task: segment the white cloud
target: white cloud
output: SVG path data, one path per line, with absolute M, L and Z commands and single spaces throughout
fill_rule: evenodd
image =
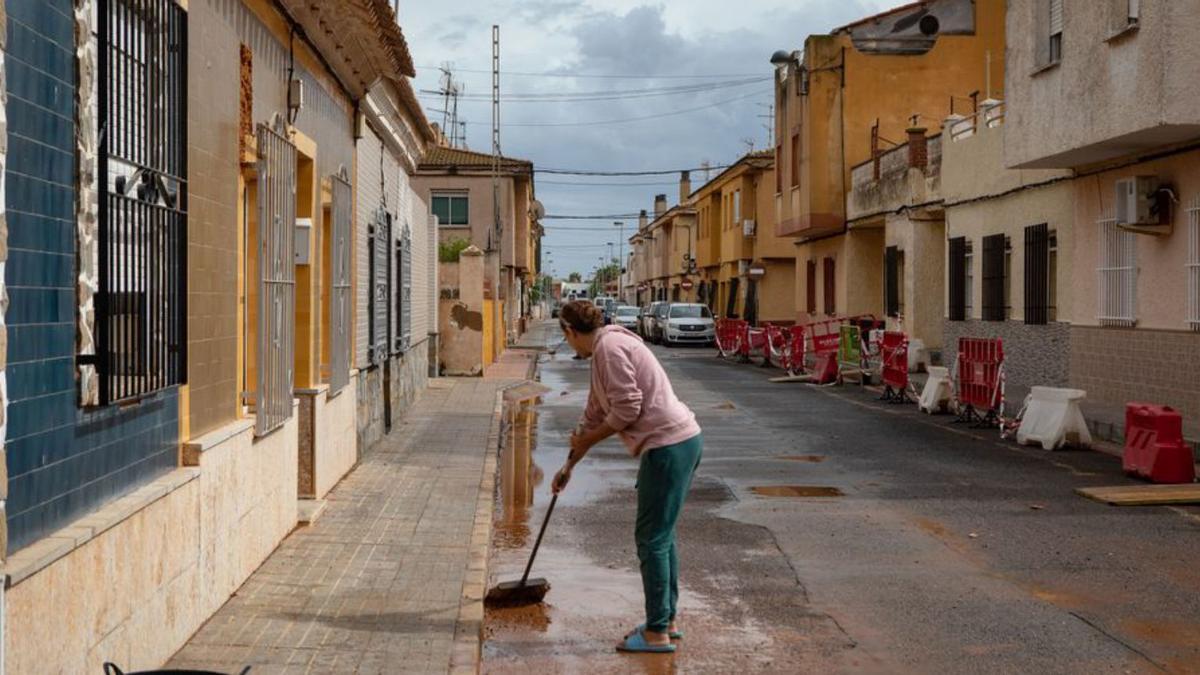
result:
M 437 65 L 453 61 L 468 95 L 490 95 L 490 75 L 482 71 L 490 68 L 491 24 L 501 24 L 502 71 L 587 73 L 599 75 L 658 74 L 704 75 L 738 73 L 772 75 L 768 57 L 776 48 L 797 49 L 806 37 L 901 3 L 893 0 L 672 0 L 658 3 L 641 0 L 459 0 L 455 2 L 410 2 L 401 6 L 401 21 L 418 69 L 417 88 L 437 89 Z M 549 103 L 505 103 L 502 116 L 505 123 L 553 123 L 599 121 L 663 114 L 743 98 L 689 113 L 615 125 L 503 128 L 502 146 L 506 154 L 527 158 L 544 167 L 638 170 L 694 166 L 705 160 L 723 164 L 747 151 L 743 138 L 754 138 L 761 149 L 768 144 L 763 115 L 771 99 L 769 83 L 712 91 L 623 100 Z M 542 175 L 536 190 L 549 213 L 623 213 L 651 207 L 654 193 L 665 192 L 673 203 L 679 192 L 671 185 L 624 187 L 576 187 L 551 184 L 550 180 L 600 181 Z M 559 273 L 591 271 L 617 231 L 609 222 L 548 222 L 547 248 Z M 647 79 L 540 78 L 509 75 L 502 78 L 502 95 L 623 90 L 681 85 L 695 80 Z M 460 117 L 469 121 L 468 140 L 474 148 L 489 148 L 490 105 L 485 100 L 461 100 Z M 430 120 L 441 120 L 438 101 L 424 97 Z M 626 182 L 670 182 L 671 176 L 622 180 Z

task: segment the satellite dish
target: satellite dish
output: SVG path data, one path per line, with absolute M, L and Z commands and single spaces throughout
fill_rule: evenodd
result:
M 533 200 L 530 209 L 529 208 L 530 216 L 535 220 L 542 220 L 545 216 L 545 209 L 541 202 L 537 200 Z

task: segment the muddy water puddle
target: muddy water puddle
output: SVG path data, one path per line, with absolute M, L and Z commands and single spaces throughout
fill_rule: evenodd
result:
M 845 495 L 839 488 L 827 486 L 783 485 L 781 486 L 757 486 L 751 487 L 751 491 L 759 496 L 778 497 L 818 498 L 839 497 Z
M 679 622 L 686 635 L 675 655 L 632 655 L 615 652 L 616 642 L 644 619 L 644 604 L 633 537 L 633 481 L 637 464 L 611 443 L 596 448 L 575 470 L 570 484 L 559 498 L 530 576 L 547 578 L 552 586 L 543 603 L 525 607 L 486 607 L 482 671 L 488 673 L 642 673 L 774 671 L 772 647 L 805 639 L 794 631 L 782 632 L 755 620 L 746 610 L 729 613 L 684 578 L 681 585 Z M 489 584 L 520 578 L 550 498 L 549 483 L 567 455 L 568 431 L 581 412 L 586 392 L 579 394 L 579 384 L 552 375 L 543 379 L 552 392 L 540 399 L 506 403 L 504 445 L 500 455 Z M 689 565 L 697 582 L 705 582 L 695 565 Z M 622 506 L 614 514 L 612 501 Z M 732 595 L 736 586 L 725 583 Z

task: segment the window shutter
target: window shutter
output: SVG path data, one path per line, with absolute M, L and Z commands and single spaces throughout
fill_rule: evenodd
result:
M 982 261 L 983 295 L 982 318 L 989 321 L 1002 321 L 1005 317 L 1004 294 L 1004 274 L 1005 234 L 990 235 L 983 238 L 983 257 Z
M 836 313 L 835 272 L 835 259 L 831 257 L 826 257 L 823 262 L 824 272 L 824 282 L 823 286 L 824 296 L 824 309 L 826 314 L 831 316 Z
M 949 239 L 949 258 L 948 262 L 949 282 L 949 299 L 948 318 L 952 321 L 964 321 L 966 317 L 966 237 L 961 237 Z
M 885 249 L 885 312 L 887 316 L 896 317 L 899 313 L 899 290 L 898 267 L 899 251 L 897 246 L 890 246 Z
M 390 334 L 390 316 L 389 312 L 391 255 L 388 244 L 391 238 L 391 215 L 381 209 L 376 212 L 374 222 L 369 231 L 369 276 L 372 288 L 369 298 L 369 334 L 368 359 L 373 365 L 382 363 L 388 353 L 388 345 Z
M 1063 33 L 1063 4 L 1062 0 L 1050 0 L 1049 7 L 1049 32 L 1051 36 Z
M 808 314 L 815 314 L 817 311 L 817 294 L 816 290 L 817 278 L 817 264 L 815 260 L 807 260 L 806 288 L 806 306 Z
M 1025 227 L 1025 324 L 1039 325 L 1048 323 L 1049 297 L 1049 231 L 1047 223 Z

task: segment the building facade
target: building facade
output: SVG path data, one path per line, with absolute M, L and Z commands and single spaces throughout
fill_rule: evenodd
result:
M 430 212 L 438 221 L 438 241 L 446 244 L 459 240 L 468 242 L 487 254 L 485 264 L 485 298 L 494 315 L 492 325 L 497 327 L 497 333 L 491 340 L 494 347 L 492 358 L 524 331 L 532 311 L 529 292 L 540 275 L 541 229 L 534 189 L 533 164 L 525 160 L 502 158 L 500 162 L 499 213 L 493 208 L 492 155 L 435 144 L 426 151 L 413 178 L 413 187 L 419 197 L 429 205 Z
M 5 464 L 5 600 L 3 669 L 9 672 L 98 672 L 104 660 L 134 671 L 162 664 L 220 606 L 356 461 L 357 372 L 353 368 L 357 159 L 369 90 L 383 81 L 403 100 L 413 65 L 393 11 L 382 0 L 347 0 L 344 13 L 296 0 L 67 0 L 3 2 L 6 162 L 0 266 L 9 301 L 1 325 L 0 432 Z M 428 218 L 420 205 L 403 254 L 406 285 L 393 302 L 400 317 L 415 311 L 431 286 Z M 430 331 L 413 317 L 407 335 Z
M 1018 407 L 1033 385 L 1067 387 L 1071 331 L 1068 321 L 1076 294 L 1073 284 L 1074 212 L 1070 172 L 1062 170 L 1011 170 L 1004 167 L 1003 153 L 1007 135 L 1013 131 L 1005 125 L 1005 105 L 1000 102 L 974 117 L 948 120 L 943 135 L 941 194 L 944 201 L 945 237 L 937 243 L 944 265 L 940 299 L 943 304 L 944 362 L 955 363 L 958 337 L 1002 338 L 1005 350 L 1006 399 Z
M 777 234 L 774 221 L 774 159 L 772 151 L 748 153 L 689 196 L 689 201 L 697 212 L 697 298 L 719 316 L 744 318 L 753 322 L 791 323 L 795 320 L 794 299 L 794 247 L 792 239 Z
M 425 118 L 408 81 L 391 79 L 377 82 L 363 99 L 356 150 L 356 224 L 354 240 L 354 340 L 353 363 L 358 372 L 356 428 L 359 447 L 368 448 L 382 438 L 425 386 L 438 361 L 437 318 L 437 260 L 438 232 L 427 201 L 418 194 L 412 178 L 427 148 L 434 143 L 434 133 Z
M 696 210 L 688 203 L 687 196 L 691 193 L 686 171 L 680 183 L 681 203 L 668 208 L 666 194 L 655 195 L 653 219 L 643 226 L 639 222 L 639 231 L 629 239 L 638 256 L 644 256 L 643 268 L 646 275 L 634 285 L 644 289 L 642 301 L 697 302 L 699 287 L 696 279 L 697 223 Z
M 1192 421 L 1200 416 L 1200 372 L 1193 356 L 1200 348 L 1200 94 L 1194 84 L 1200 53 L 1191 37 L 1200 27 L 1200 16 L 1185 3 L 1067 3 L 1056 0 L 1014 0 L 1009 3 L 1004 158 L 1009 168 L 1069 171 L 1072 178 L 1073 205 L 1070 286 L 1073 292 L 1070 308 L 1059 317 L 1070 324 L 1069 381 L 1088 392 L 1089 406 L 1112 409 L 1116 419 L 1125 401 L 1144 400 L 1174 406 Z
M 809 35 L 801 51 L 776 54 L 775 185 L 778 234 L 797 239 L 795 305 L 801 322 L 829 315 L 883 314 L 883 275 L 886 238 L 881 222 L 852 228 L 846 221 L 846 199 L 852 184 L 852 168 L 905 139 L 907 129 L 931 115 L 937 121 L 960 106 L 972 106 L 967 96 L 999 84 L 1003 72 L 1005 3 L 1001 0 L 934 0 L 908 5 L 834 30 L 830 35 Z

